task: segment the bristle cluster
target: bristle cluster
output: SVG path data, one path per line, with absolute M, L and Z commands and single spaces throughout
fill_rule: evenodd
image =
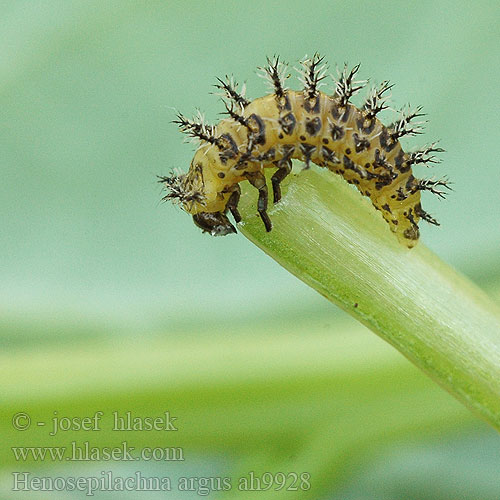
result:
M 362 108 L 365 112 L 365 118 L 369 120 L 373 119 L 380 112 L 387 108 L 386 104 L 389 97 L 391 96 L 387 94 L 392 88 L 394 86 L 387 81 L 383 81 L 378 88 L 376 87 L 372 88 Z
M 177 124 L 182 132 L 187 134 L 190 138 L 211 143 L 212 144 L 217 144 L 218 140 L 215 136 L 214 127 L 206 124 L 204 116 L 199 111 L 194 119 L 188 119 L 180 113 L 177 114 L 177 119 L 172 122 Z
M 223 102 L 225 106 L 226 110 L 223 114 L 227 114 L 228 115 L 237 122 L 242 125 L 246 127 L 248 127 L 248 120 L 247 120 L 243 117 L 241 113 L 241 109 L 235 109 L 235 103 L 233 102 L 228 103 L 227 101 L 223 101 Z
M 219 95 L 224 98 L 232 101 L 239 107 L 245 108 L 250 102 L 245 96 L 246 88 L 244 84 L 239 92 L 238 88 L 240 86 L 235 82 L 234 78 L 226 75 L 225 80 L 218 78 L 216 79 L 220 83 L 214 85 L 222 92 Z
M 195 202 L 203 204 L 206 196 L 195 186 L 193 182 L 190 183 L 186 175 L 179 175 L 172 171 L 169 176 L 158 176 L 160 183 L 164 185 L 168 192 L 162 199 L 162 201 L 169 201 L 182 204 Z
M 421 205 L 419 203 L 415 208 L 415 212 L 420 218 L 428 223 L 433 225 L 438 226 L 440 225 L 438 221 L 428 213 L 422 209 Z
M 267 65 L 264 67 L 259 67 L 258 75 L 265 79 L 275 94 L 278 99 L 283 97 L 287 89 L 285 85 L 285 81 L 287 77 L 288 66 L 279 59 L 279 56 L 275 56 L 273 59 L 267 58 Z
M 360 67 L 360 64 L 358 64 L 348 71 L 346 63 L 336 83 L 335 95 L 338 99 L 341 107 L 346 107 L 351 97 L 361 90 L 366 85 L 367 81 L 365 80 L 356 80 L 354 79 Z
M 183 179 L 179 176 L 172 172 L 171 172 L 169 176 L 158 176 L 159 180 L 158 182 L 162 183 L 168 190 L 168 193 L 161 200 L 165 201 L 181 202 L 184 197 L 184 192 Z
M 422 164 L 427 165 L 432 164 L 436 164 L 441 162 L 441 160 L 431 153 L 441 153 L 445 151 L 445 150 L 437 146 L 437 142 L 435 142 L 423 147 L 419 150 L 415 151 L 409 153 L 409 160 L 408 160 L 410 164 Z
M 419 106 L 412 110 L 409 106 L 407 108 L 400 111 L 401 115 L 401 118 L 390 126 L 391 133 L 390 135 L 393 141 L 397 141 L 400 138 L 406 135 L 417 135 L 422 133 L 423 129 L 422 125 L 423 121 L 410 123 L 416 118 L 425 116 L 425 113 L 421 113 L 423 107 Z
M 299 75 L 299 81 L 304 85 L 304 95 L 306 99 L 311 100 L 317 97 L 320 87 L 324 85 L 323 81 L 326 77 L 327 69 L 327 65 L 323 62 L 325 58 L 316 53 L 311 58 L 305 57 L 300 63 L 302 67 L 298 69 Z
M 415 187 L 416 190 L 426 190 L 444 199 L 447 193 L 444 191 L 437 188 L 442 187 L 450 192 L 451 188 L 450 186 L 451 182 L 445 177 L 442 178 L 438 179 L 430 178 L 432 179 L 419 179 Z

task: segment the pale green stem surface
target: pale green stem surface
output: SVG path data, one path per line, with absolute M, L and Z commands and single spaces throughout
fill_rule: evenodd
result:
M 500 311 L 485 293 L 442 261 L 420 242 L 416 247 L 410 250 L 400 244 L 369 200 L 363 197 L 341 178 L 328 172 L 311 169 L 290 175 L 283 184 L 283 200 L 274 207 L 270 204 L 269 214 L 274 224 L 273 231 L 266 233 L 256 211 L 257 191 L 245 182 L 240 207 L 243 220 L 239 227 L 243 234 L 288 270 L 328 299 L 341 307 L 395 347 L 416 365 L 500 431 Z

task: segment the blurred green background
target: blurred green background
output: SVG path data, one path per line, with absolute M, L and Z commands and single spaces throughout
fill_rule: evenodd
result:
M 425 134 L 406 143 L 415 147 L 439 138 L 446 151 L 441 165 L 423 175 L 449 175 L 455 187 L 446 203 L 426 196 L 424 205 L 442 224 L 441 228 L 423 227 L 423 242 L 500 300 L 500 146 L 498 125 L 500 6 L 494 1 L 281 2 L 74 0 L 0 1 L 0 164 L 5 181 L 0 184 L 1 210 L 0 282 L 1 498 L 84 498 L 82 492 L 12 492 L 13 470 L 48 476 L 97 475 L 104 469 L 126 477 L 138 469 L 150 476 L 240 477 L 251 471 L 311 473 L 310 492 L 242 493 L 233 486 L 228 498 L 387 499 L 500 499 L 500 438 L 381 340 L 294 278 L 241 236 L 214 239 L 202 234 L 178 208 L 160 203 L 161 189 L 154 176 L 189 166 L 193 151 L 171 122 L 177 109 L 190 116 L 198 107 L 214 122 L 223 108 L 213 89 L 215 77 L 231 74 L 246 84 L 251 98 L 268 92 L 255 71 L 268 55 L 279 54 L 293 66 L 306 54 L 324 53 L 334 74 L 336 64 L 361 62 L 361 76 L 376 83 L 388 78 L 394 83 L 393 107 L 422 104 L 429 115 Z M 11 446 L 65 446 L 73 440 L 93 442 L 94 446 L 113 446 L 127 440 L 134 446 L 179 446 L 185 450 L 185 462 L 98 462 L 15 461 Z M 12 429 L 11 416 L 20 410 L 48 423 L 54 415 L 90 416 L 100 409 L 107 419 L 113 410 L 144 416 L 162 415 L 165 410 L 178 417 L 178 433 L 116 432 L 66 432 L 51 437 L 43 427 L 19 431 Z M 174 492 L 96 493 L 95 498 L 200 498 L 200 491 Z

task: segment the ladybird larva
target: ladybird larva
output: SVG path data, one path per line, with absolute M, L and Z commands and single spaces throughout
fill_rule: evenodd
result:
M 421 208 L 420 191 L 427 190 L 441 197 L 445 194 L 440 188 L 449 188 L 447 179 L 416 179 L 412 171 L 412 165 L 438 163 L 434 154 L 444 151 L 434 143 L 414 152 L 404 152 L 399 140 L 402 136 L 420 134 L 421 126 L 415 119 L 423 116 L 420 108 L 402 110 L 400 118 L 387 127 L 380 122 L 376 115 L 387 107 L 387 97 L 392 86 L 386 81 L 371 90 L 363 105 L 359 108 L 350 103 L 350 99 L 366 82 L 355 80 L 359 65 L 348 71 L 346 66 L 337 79 L 333 96 L 319 90 L 326 77 L 326 66 L 319 54 L 301 61 L 300 79 L 304 90 L 296 91 L 285 87 L 286 66 L 276 57 L 260 70 L 272 86 L 272 94 L 249 101 L 231 78 L 219 79 L 216 86 L 222 93 L 228 116 L 215 126 L 207 126 L 201 114 L 192 121 L 179 114 L 176 121 L 183 133 L 200 142 L 187 174 L 159 177 L 169 191 L 164 199 L 178 202 L 193 218 L 196 225 L 213 235 L 225 235 L 237 231 L 226 214 L 229 210 L 237 224 L 241 219 L 238 210 L 241 181 L 248 180 L 259 192 L 257 209 L 267 231 L 271 231 L 272 223 L 267 213 L 268 191 L 263 168 L 277 168 L 271 179 L 274 204 L 281 199 L 280 183 L 290 173 L 293 159 L 300 159 L 308 169 L 311 162 L 342 176 L 349 183 L 355 185 L 361 194 L 370 198 L 373 205 L 382 215 L 401 242 L 411 249 L 419 238 L 418 221 L 422 219 L 432 224 L 440 224 Z

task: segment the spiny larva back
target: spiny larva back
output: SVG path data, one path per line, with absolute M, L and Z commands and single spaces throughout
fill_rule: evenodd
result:
M 350 70 L 344 67 L 336 81 L 333 96 L 320 91 L 326 77 L 326 65 L 318 54 L 311 58 L 302 59 L 299 78 L 304 90 L 294 91 L 285 86 L 286 66 L 276 57 L 260 70 L 273 88 L 272 94 L 249 101 L 232 78 L 219 79 L 216 87 L 221 91 L 228 117 L 214 126 L 207 126 L 201 114 L 191 121 L 179 113 L 176 122 L 182 131 L 200 143 L 187 174 L 159 178 L 169 191 L 163 199 L 179 202 L 184 210 L 192 215 L 196 225 L 215 236 L 237 232 L 227 215 L 229 210 L 237 223 L 241 220 L 238 210 L 241 181 L 248 180 L 259 192 L 257 209 L 267 231 L 271 231 L 272 223 L 267 213 L 268 191 L 263 169 L 271 167 L 276 169 L 271 179 L 274 204 L 281 199 L 280 182 L 291 172 L 293 159 L 300 159 L 308 169 L 311 162 L 342 176 L 349 183 L 355 185 L 362 195 L 369 197 L 374 207 L 379 210 L 401 242 L 410 248 L 415 245 L 419 237 L 418 221 L 422 219 L 438 226 L 437 221 L 421 208 L 420 191 L 427 190 L 441 197 L 445 194 L 440 188 L 449 188 L 447 179 L 418 179 L 413 176 L 412 167 L 419 164 L 428 165 L 439 162 L 433 154 L 444 151 L 434 143 L 414 152 L 405 152 L 398 140 L 403 136 L 421 134 L 421 107 L 401 109 L 399 118 L 389 126 L 383 126 L 376 115 L 387 107 L 388 95 L 392 86 L 386 81 L 370 91 L 363 105 L 359 108 L 350 103 L 351 97 L 366 85 L 365 81 L 355 80 L 359 65 Z

